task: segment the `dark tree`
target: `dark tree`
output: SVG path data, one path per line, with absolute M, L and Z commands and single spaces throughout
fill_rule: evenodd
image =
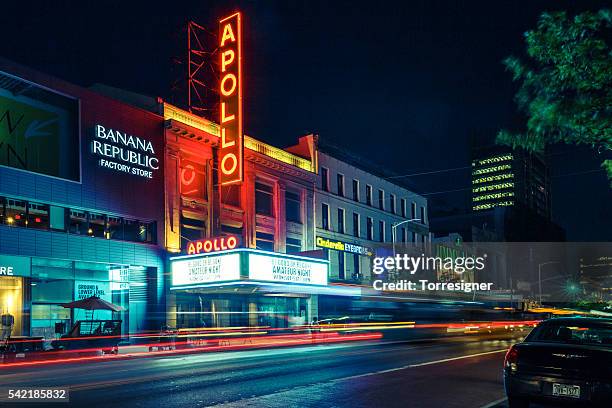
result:
M 608 177 L 612 182 L 612 162 L 609 155 L 612 150 L 612 13 L 609 9 L 596 12 L 585 12 L 570 18 L 565 12 L 544 13 L 540 18 L 536 29 L 525 33 L 527 58 L 522 59 L 512 56 L 505 59 L 504 63 L 520 86 L 515 98 L 519 108 L 527 117 L 526 130 L 521 133 L 512 133 L 506 130 L 500 131 L 497 137 L 499 143 L 525 148 L 531 151 L 542 151 L 547 144 L 560 143 L 590 146 L 604 158 L 602 165 L 608 172 Z

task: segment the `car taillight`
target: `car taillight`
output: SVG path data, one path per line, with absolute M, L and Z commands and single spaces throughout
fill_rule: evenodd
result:
M 508 351 L 506 354 L 504 362 L 504 367 L 509 369 L 511 372 L 515 372 L 517 369 L 518 356 L 519 354 L 518 349 L 514 346 L 512 346 Z

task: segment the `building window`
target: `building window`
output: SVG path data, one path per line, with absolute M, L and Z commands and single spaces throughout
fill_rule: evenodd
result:
M 255 182 L 255 201 L 256 213 L 259 214 L 271 216 L 273 215 L 273 187 L 268 185 Z
M 391 194 L 390 194 L 389 198 L 390 202 L 390 212 L 394 214 L 396 213 L 396 207 L 395 202 L 396 198 L 395 195 Z
M 323 167 L 321 167 L 321 186 L 322 190 L 327 191 L 329 191 L 329 172 L 327 168 Z
M 220 191 L 220 195 L 221 195 L 220 199 L 222 204 L 231 206 L 239 208 L 240 206 L 240 195 L 241 193 L 239 185 L 228 185 L 226 186 L 221 186 Z
M 128 241 L 141 242 L 156 242 L 156 222 L 144 222 L 137 220 L 127 219 L 123 219 L 123 239 Z M 203 220 L 202 223 L 203 226 Z
M 337 194 L 340 196 L 344 197 L 345 193 L 344 184 L 344 175 L 340 174 L 337 174 Z
M 385 209 L 384 200 L 384 191 L 382 190 L 378 190 L 378 197 L 379 207 L 382 211 L 383 210 Z
M 86 235 L 88 227 L 87 218 L 87 214 L 85 211 L 77 210 L 72 210 L 72 208 L 69 212 L 69 233 L 75 234 Z
M 411 205 L 411 219 L 416 219 L 416 210 L 417 206 L 415 202 L 412 202 Z
M 242 237 L 243 230 L 242 226 L 238 226 L 223 224 L 221 224 L 221 233 L 224 235 L 233 235 L 238 237 Z
M 372 186 L 370 185 L 366 185 L 366 204 L 370 206 L 372 206 Z
M 385 242 L 385 222 L 381 220 L 380 222 L 379 220 L 379 241 L 381 242 Z
M 344 234 L 345 232 L 345 213 L 344 209 L 340 208 L 338 208 L 337 217 L 338 215 L 337 225 L 338 229 L 337 232 Z
M 122 218 L 113 216 L 107 216 L 107 224 L 106 239 L 114 239 L 123 240 L 123 229 Z
M 274 235 L 257 231 L 256 234 L 256 248 L 261 250 L 270 251 L 274 251 Z
M 412 241 L 413 243 L 417 243 L 419 238 L 418 237 L 418 233 L 414 232 L 412 232 Z
M 289 191 L 285 191 L 285 201 L 286 221 L 292 222 L 301 223 L 301 204 L 300 195 L 297 193 Z
M 357 280 L 358 278 L 359 280 L 360 272 L 360 255 L 356 254 L 353 254 L 353 278 Z
M 329 208 L 328 204 L 322 203 L 322 228 L 325 230 L 329 230 Z
M 0 197 L 0 223 L 14 226 L 67 232 L 73 234 L 109 239 L 151 243 L 156 241 L 156 222 L 145 222 L 125 219 L 119 216 L 62 207 L 47 204 Z M 138 224 L 137 233 L 133 236 L 128 233 L 133 223 Z
M 360 217 L 358 213 L 353 213 L 353 235 L 358 238 L 359 238 L 360 234 Z
M 293 253 L 300 252 L 302 249 L 301 244 L 301 240 L 287 237 L 286 240 L 286 253 Z
M 422 224 L 426 224 L 425 213 L 425 208 L 423 205 L 420 209 L 420 221 Z
M 7 225 L 14 226 L 25 227 L 27 224 L 26 211 L 26 201 L 13 199 L 6 199 L 5 210 L 4 218 Z
M 102 214 L 89 212 L 89 227 L 87 231 L 89 236 L 106 238 L 105 234 L 106 228 L 106 217 Z
M 26 224 L 28 228 L 44 229 L 45 230 L 49 229 L 49 206 L 45 204 L 34 203 L 32 202 L 28 202 L 27 220 Z
M 345 279 L 345 253 L 341 251 L 338 251 L 338 275 L 339 279 Z
M 402 198 L 401 201 L 401 216 L 404 218 L 406 218 L 406 200 Z
M 373 220 L 371 217 L 367 217 L 366 226 L 366 236 L 368 240 L 373 240 Z
M 204 238 L 206 235 L 205 221 L 201 218 L 194 216 L 185 214 L 181 214 L 180 220 L 181 224 L 180 234 L 181 238 L 181 248 L 186 249 L 189 242 L 195 241 Z M 138 235 L 137 225 L 131 225 L 129 231 L 126 231 L 126 233 L 134 236 Z
M 359 202 L 359 181 L 355 179 L 354 178 L 352 182 L 353 190 L 353 200 L 357 202 Z
M 406 242 L 406 229 L 403 227 L 402 226 L 401 233 L 401 242 Z

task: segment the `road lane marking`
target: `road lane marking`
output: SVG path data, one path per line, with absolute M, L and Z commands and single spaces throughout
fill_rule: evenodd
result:
M 505 352 L 508 350 L 506 349 L 502 349 L 498 350 L 479 353 L 451 358 L 422 363 L 414 364 L 409 366 L 410 368 L 417 367 L 425 366 L 429 365 L 442 363 L 452 361 L 469 358 L 492 354 L 497 353 Z
M 342 381 L 349 380 L 366 377 L 398 371 L 407 369 L 436 364 L 452 361 L 470 358 L 497 353 L 506 352 L 508 349 L 501 349 L 492 351 L 467 355 L 456 357 L 422 363 L 415 364 L 411 364 L 399 367 L 373 372 L 365 373 L 333 380 L 334 381 Z
M 505 397 L 498 400 L 492 402 L 481 407 L 479 408 L 491 408 L 496 406 L 501 403 L 506 401 L 507 399 L 507 397 Z

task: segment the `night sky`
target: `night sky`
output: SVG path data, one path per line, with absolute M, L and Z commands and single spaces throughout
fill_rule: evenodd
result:
M 541 12 L 563 9 L 573 11 L 602 9 L 606 1 L 369 1 L 262 1 L 234 2 L 206 0 L 134 3 L 126 7 L 120 2 L 96 2 L 89 6 L 76 2 L 26 2 L 4 3 L 0 14 L 1 56 L 85 86 L 98 82 L 172 100 L 171 88 L 182 68 L 172 60 L 185 57 L 184 26 L 189 18 L 216 31 L 216 19 L 238 9 L 244 12 L 245 48 L 245 129 L 248 134 L 281 147 L 293 144 L 300 135 L 315 131 L 322 138 L 389 167 L 398 174 L 411 174 L 469 166 L 470 142 L 474 134 L 492 141 L 499 128 L 519 129 L 524 119 L 517 113 L 513 98 L 516 87 L 500 61 L 510 54 L 523 55 L 523 32 L 534 27 Z M 587 149 L 556 146 L 549 153 L 553 183 L 553 218 L 567 230 L 568 240 L 612 241 L 612 190 L 600 166 L 601 158 Z M 408 178 L 438 207 L 469 208 L 469 168 Z

